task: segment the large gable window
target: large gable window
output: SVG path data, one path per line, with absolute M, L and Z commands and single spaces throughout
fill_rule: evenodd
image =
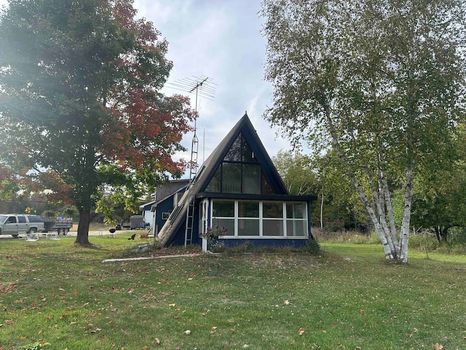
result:
M 262 171 L 259 163 L 254 153 L 251 149 L 248 143 L 241 133 L 234 142 L 213 176 L 206 188 L 206 192 L 241 193 L 248 193 L 252 194 L 271 193 L 273 192 Z

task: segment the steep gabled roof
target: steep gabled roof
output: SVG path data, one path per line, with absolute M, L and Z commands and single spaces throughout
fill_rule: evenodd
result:
M 255 130 L 247 114 L 245 114 L 230 131 L 214 150 L 201 166 L 196 177 L 192 180 L 182 198 L 179 200 L 178 205 L 172 212 L 169 218 L 159 233 L 159 238 L 162 245 L 167 244 L 171 238 L 180 227 L 186 219 L 186 212 L 190 202 L 195 199 L 196 195 L 204 190 L 213 176 L 217 168 L 222 161 L 236 139 L 242 133 L 247 140 L 254 151 L 262 168 L 267 170 L 266 176 L 268 181 L 278 194 L 288 194 L 285 186 L 273 163 Z

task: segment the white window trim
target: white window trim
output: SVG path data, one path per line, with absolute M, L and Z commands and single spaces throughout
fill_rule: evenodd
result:
M 308 224 L 308 202 L 284 201 L 273 201 L 269 200 L 263 201 L 259 201 L 259 218 L 247 217 L 238 217 L 239 212 L 238 207 L 239 200 L 234 200 L 234 217 L 213 217 L 213 209 L 216 200 L 212 199 L 210 207 L 210 227 L 212 227 L 213 219 L 234 219 L 234 235 L 219 236 L 219 239 L 298 239 L 309 239 Z M 238 236 L 238 219 L 259 219 L 259 235 L 249 236 Z M 270 220 L 281 220 L 283 224 L 283 228 L 284 236 L 263 236 L 263 219 Z M 263 202 L 281 202 L 283 206 L 283 213 L 282 218 L 263 218 Z M 286 218 L 286 205 L 291 203 L 301 203 L 305 204 L 305 218 Z M 307 233 L 303 236 L 288 236 L 287 229 L 287 220 L 294 221 L 301 221 L 305 222 L 305 230 Z M 229 200 L 227 199 L 217 199 L 220 200 Z

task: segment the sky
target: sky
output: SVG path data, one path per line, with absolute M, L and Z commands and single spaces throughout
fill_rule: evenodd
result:
M 215 84 L 215 95 L 213 99 L 200 98 L 199 103 L 198 135 L 200 140 L 199 149 L 199 162 L 208 157 L 211 152 L 246 111 L 271 157 L 280 150 L 290 148 L 289 142 L 279 136 L 279 130 L 270 126 L 263 118 L 264 110 L 271 105 L 273 92 L 271 84 L 265 81 L 266 40 L 262 33 L 263 19 L 258 15 L 262 0 L 135 0 L 134 5 L 138 12 L 138 17 L 144 17 L 152 22 L 169 44 L 168 57 L 174 64 L 167 84 L 195 77 L 208 77 L 208 82 Z M 186 134 L 181 144 L 189 149 L 193 134 Z M 189 160 L 190 151 L 178 153 L 175 158 Z M 164 92 L 169 95 L 183 92 L 165 87 Z M 0 6 L 6 4 L 7 0 L 0 0 Z M 191 93 L 192 102 L 194 106 L 194 95 Z
M 286 140 L 278 136 L 279 129 L 274 129 L 262 118 L 266 107 L 271 105 L 273 91 L 271 84 L 265 81 L 266 40 L 262 33 L 263 19 L 258 14 L 261 4 L 259 0 L 135 0 L 135 6 L 139 11 L 138 15 L 150 20 L 168 42 L 168 57 L 174 65 L 167 83 L 176 82 L 186 78 L 205 77 L 215 84 L 215 98 L 211 100 L 201 97 L 199 103 L 198 135 L 200 140 L 199 151 L 199 162 L 203 160 L 204 131 L 205 133 L 205 159 L 246 111 L 270 155 L 274 156 L 280 149 L 289 149 L 290 145 Z M 189 149 L 193 134 L 187 134 L 183 140 L 183 145 Z M 180 92 L 166 87 L 164 91 L 169 94 Z M 176 156 L 190 159 L 189 151 Z M 195 97 L 191 96 L 193 105 Z

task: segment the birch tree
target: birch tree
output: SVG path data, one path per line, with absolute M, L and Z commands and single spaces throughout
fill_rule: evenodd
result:
M 264 0 L 262 14 L 266 20 L 264 31 L 268 42 L 266 78 L 274 84 L 274 102 L 266 113 L 266 118 L 273 124 L 281 126 L 293 140 L 307 138 L 315 152 L 336 151 L 343 172 L 351 182 L 366 210 L 382 245 L 386 260 L 407 263 L 410 220 L 414 179 L 421 164 L 442 158 L 453 133 L 455 124 L 464 117 L 464 74 L 465 4 L 458 0 L 409 1 L 391 0 L 356 0 L 351 2 L 340 0 Z M 400 228 L 395 225 L 392 201 L 393 189 L 402 188 L 404 195 L 403 219 Z

